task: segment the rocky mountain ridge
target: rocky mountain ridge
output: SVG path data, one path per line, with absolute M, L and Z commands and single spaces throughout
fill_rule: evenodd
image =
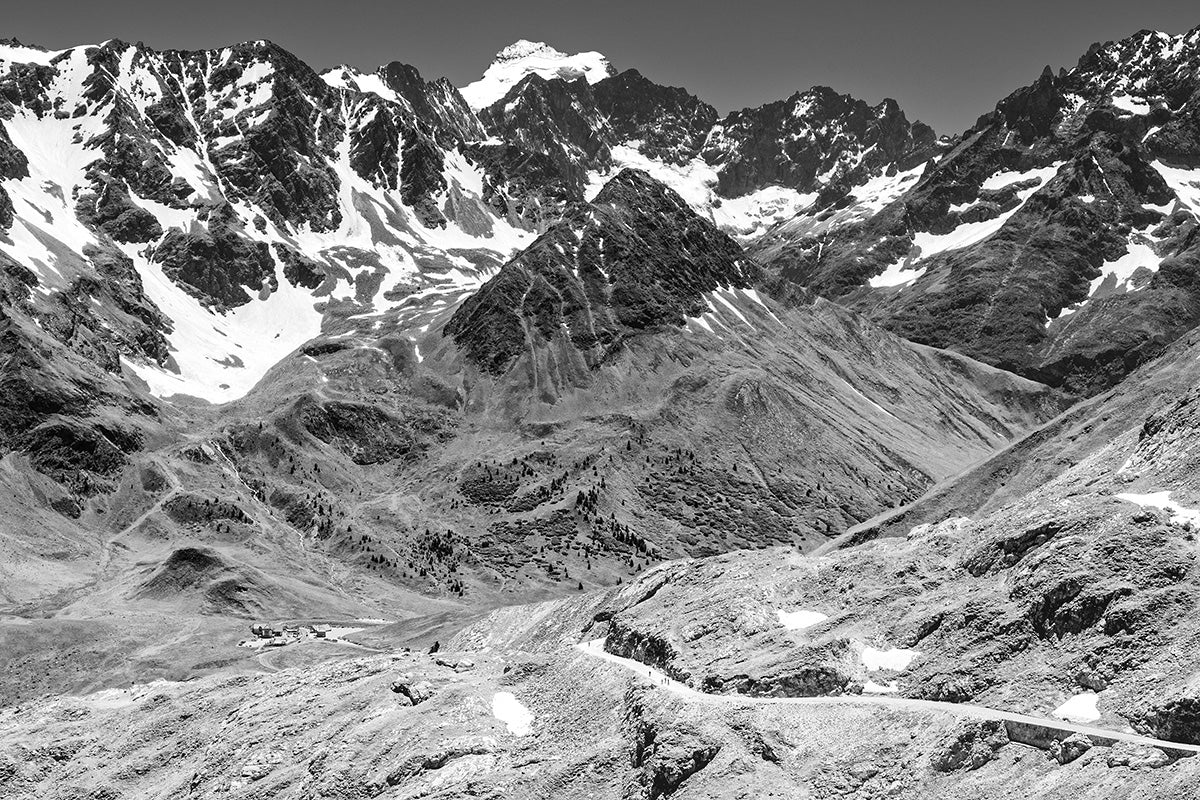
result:
M 1193 135 L 1198 30 L 1175 36 L 1145 30 L 1125 40 L 1095 45 L 1072 70 L 1045 71 L 1037 81 L 1002 100 L 895 200 L 868 217 L 839 224 L 839 216 L 800 215 L 760 239 L 753 248 L 757 257 L 804 285 L 862 311 L 904 336 L 935 345 L 953 347 L 988 362 L 1086 395 L 1109 387 L 1196 324 L 1193 292 L 1196 161 L 1199 144 Z

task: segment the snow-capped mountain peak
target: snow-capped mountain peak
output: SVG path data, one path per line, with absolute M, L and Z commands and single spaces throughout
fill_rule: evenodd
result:
M 543 42 L 534 42 L 522 39 L 502 49 L 480 79 L 459 90 L 472 108 L 479 109 L 489 106 L 504 97 L 507 92 L 529 74 L 537 74 L 547 79 L 560 78 L 572 80 L 582 77 L 592 84 L 617 73 L 606 57 L 599 52 L 587 51 L 571 55 L 562 52 Z
M 544 42 L 536 42 L 524 39 L 520 39 L 504 48 L 496 54 L 495 61 L 500 62 L 515 61 L 537 55 L 549 58 L 563 58 L 568 56 Z

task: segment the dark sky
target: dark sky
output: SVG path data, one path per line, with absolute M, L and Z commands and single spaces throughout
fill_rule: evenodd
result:
M 1121 38 L 1145 27 L 1179 34 L 1200 24 L 1200 5 L 1191 0 L 952 0 L 872 0 L 819 2 L 774 0 L 522 0 L 397 2 L 205 0 L 183 3 L 143 0 L 105 0 L 101 3 L 9 0 L 0 16 L 0 35 L 55 48 L 119 38 L 162 48 L 201 48 L 260 38 L 272 39 L 319 69 L 342 62 L 368 69 L 395 59 L 411 63 L 429 78 L 444 74 L 460 86 L 479 76 L 496 51 L 517 38 L 544 40 L 564 51 L 600 50 L 620 69 L 634 66 L 659 83 L 684 86 L 722 111 L 761 104 L 822 83 L 872 102 L 887 96 L 896 98 L 911 118 L 923 119 L 941 133 L 961 132 L 1010 91 L 1035 79 L 1045 64 L 1072 66 L 1092 42 Z

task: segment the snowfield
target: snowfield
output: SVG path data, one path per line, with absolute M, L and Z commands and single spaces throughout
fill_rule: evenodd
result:
M 176 370 L 162 369 L 153 364 L 125 362 L 158 396 L 187 395 L 216 403 L 227 402 L 244 396 L 269 370 L 297 348 L 320 334 L 323 314 L 316 307 L 317 301 L 307 289 L 291 285 L 277 265 L 276 278 L 279 288 L 262 299 L 252 301 L 223 314 L 211 311 L 169 279 L 158 265 L 147 260 L 132 246 L 126 246 L 124 251 L 134 259 L 148 296 L 174 323 L 168 338 Z

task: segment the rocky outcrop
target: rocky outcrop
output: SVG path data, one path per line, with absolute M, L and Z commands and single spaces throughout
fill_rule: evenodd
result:
M 592 85 L 592 93 L 597 107 L 604 115 L 615 139 L 621 142 L 636 141 L 640 152 L 649 158 L 683 166 L 699 154 L 718 117 L 715 109 L 681 88 L 659 86 L 634 69 L 630 69 Z
M 13 144 L 0 118 L 0 232 L 6 231 L 11 227 L 13 219 L 13 208 L 11 199 L 3 187 L 2 181 L 7 179 L 28 177 L 28 161 L 24 153 Z
M 105 431 L 98 426 L 76 423 L 72 421 L 50 421 L 31 430 L 16 441 L 14 446 L 28 457 L 32 468 L 61 484 L 76 496 L 86 498 L 115 488 L 113 481 L 129 462 L 127 454 L 139 449 L 140 442 L 136 434 L 115 430 Z
M 395 693 L 402 695 L 411 705 L 415 706 L 432 698 L 435 692 L 433 684 L 428 680 L 414 681 L 410 675 L 392 683 L 391 690 Z
M 627 708 L 625 720 L 626 732 L 632 746 L 630 757 L 633 769 L 637 771 L 639 796 L 648 800 L 657 800 L 671 796 L 689 779 L 706 768 L 721 752 L 721 744 L 707 739 L 700 731 L 678 726 L 660 726 L 643 707 L 638 696 L 627 697 Z
M 840 185 L 848 189 L 874 171 L 892 163 L 903 168 L 917 164 L 937 153 L 934 131 L 922 123 L 910 123 L 894 100 L 886 100 L 874 107 L 820 85 L 784 100 L 733 113 L 719 122 L 710 133 L 701 154 L 704 160 L 718 170 L 718 191 L 726 197 L 736 197 L 770 185 L 782 185 L 804 192 Z M 817 181 L 823 172 L 831 177 Z
M 1051 756 L 1061 764 L 1067 764 L 1077 759 L 1093 748 L 1093 742 L 1089 737 L 1080 733 L 1073 733 L 1060 742 L 1055 742 L 1050 751 Z
M 610 147 L 616 140 L 607 120 L 598 108 L 590 86 L 583 78 L 569 82 L 559 78 L 548 80 L 535 73 L 527 76 L 502 99 L 490 107 L 479 112 L 479 117 L 489 133 L 528 152 L 545 155 L 580 199 L 587 180 L 587 171 L 593 169 L 606 171 L 610 163 Z
M 1158 738 L 1189 744 L 1200 744 L 1200 699 L 1195 692 L 1187 691 L 1162 700 L 1138 715 L 1133 721 L 1136 728 Z
M 362 465 L 378 463 L 408 456 L 421 447 L 418 436 L 439 425 L 442 421 L 430 418 L 408 421 L 397 418 L 373 405 L 341 402 L 306 402 L 301 404 L 298 414 L 299 423 L 311 434 L 342 452 L 355 463 Z
M 998 757 L 998 751 L 1009 743 L 1009 736 L 1005 724 L 998 720 L 986 720 L 982 721 L 968 721 L 961 723 L 954 738 L 941 749 L 935 752 L 931 758 L 931 765 L 934 770 L 940 772 L 970 771 L 978 769 Z
M 229 208 L 225 206 L 210 214 L 208 228 L 197 232 L 185 232 L 177 228 L 169 230 L 153 251 L 151 258 L 162 265 L 165 273 L 199 299 L 223 307 L 237 307 L 253 300 L 245 287 L 276 288 L 275 265 L 268 244 L 251 240 L 240 232 Z

